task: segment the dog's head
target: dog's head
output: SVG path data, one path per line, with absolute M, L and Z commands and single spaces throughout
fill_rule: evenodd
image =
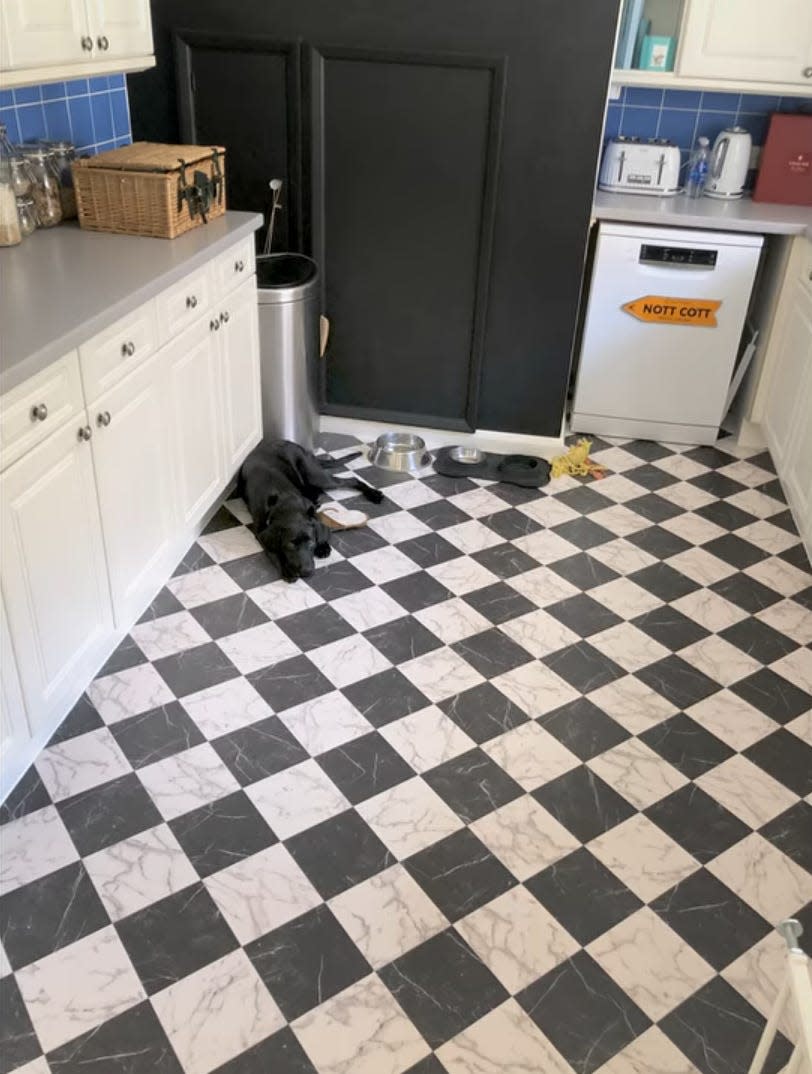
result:
M 320 529 L 314 506 L 302 498 L 280 500 L 277 496 L 269 497 L 266 525 L 257 532 L 257 537 L 265 551 L 277 559 L 283 577 L 288 583 L 311 576 L 315 569 L 315 561 Z

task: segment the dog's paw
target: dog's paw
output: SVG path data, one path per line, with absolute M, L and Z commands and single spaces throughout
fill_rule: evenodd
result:
M 324 559 L 329 557 L 331 552 L 331 546 L 327 542 L 316 545 L 314 551 L 316 558 Z
M 370 486 L 368 490 L 365 494 L 366 498 L 371 502 L 375 504 L 379 504 L 383 501 L 384 497 L 383 493 L 379 490 Z

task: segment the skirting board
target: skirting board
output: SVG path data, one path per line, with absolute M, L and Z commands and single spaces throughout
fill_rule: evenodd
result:
M 424 439 L 430 451 L 446 445 L 474 445 L 485 451 L 508 454 L 512 453 L 532 455 L 538 457 L 550 458 L 562 452 L 564 445 L 563 436 L 553 437 L 486 430 L 477 430 L 471 433 L 465 433 L 427 427 L 391 424 L 325 415 L 320 416 L 320 432 L 325 433 L 335 433 L 353 436 L 366 443 L 371 443 L 384 432 L 401 432 L 417 434 Z

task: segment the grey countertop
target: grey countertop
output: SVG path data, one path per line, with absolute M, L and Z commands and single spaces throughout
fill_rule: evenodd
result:
M 756 202 L 747 197 L 728 202 L 707 198 L 691 199 L 682 194 L 671 197 L 654 197 L 635 194 L 621 194 L 597 191 L 593 204 L 593 216 L 600 220 L 683 227 L 737 231 L 766 234 L 805 235 L 812 240 L 812 208 Z
M 174 240 L 116 235 L 83 231 L 74 223 L 36 232 L 18 246 L 0 251 L 0 392 L 8 391 L 222 251 L 262 226 L 262 217 L 254 213 L 228 211 L 225 215 Z

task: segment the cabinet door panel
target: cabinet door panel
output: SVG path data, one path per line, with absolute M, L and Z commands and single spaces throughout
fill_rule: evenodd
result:
M 215 320 L 207 318 L 185 333 L 169 346 L 166 358 L 170 381 L 171 425 L 175 474 L 175 498 L 177 511 L 184 526 L 190 526 L 197 522 L 224 484 L 218 358 L 217 335 L 213 328 Z
M 61 715 L 76 693 L 97 669 L 112 623 L 108 585 L 90 447 L 77 438 L 77 427 L 72 423 L 57 432 L 7 470 L 0 480 L 0 534 L 3 550 L 1 576 L 10 630 L 33 737 L 55 714 Z
M 802 72 L 812 61 L 812 7 L 807 0 L 773 0 L 768 5 L 761 0 L 690 0 L 682 28 L 678 74 L 695 77 L 741 79 L 745 81 L 796 82 L 800 85 L 810 85 Z
M 796 287 L 786 318 L 779 343 L 766 406 L 764 420 L 771 450 L 775 457 L 776 465 L 782 478 L 787 464 L 789 447 L 795 430 L 802 424 L 809 424 L 809 415 L 801 412 L 802 398 L 799 394 L 799 387 L 804 383 L 806 367 L 812 362 L 812 315 L 809 301 L 802 292 L 800 287 Z
M 95 54 L 105 57 L 150 55 L 153 48 L 149 0 L 88 0 L 91 28 L 96 48 Z M 99 42 L 99 38 L 106 38 L 106 49 Z
M 4 798 L 21 774 L 27 759 L 26 744 L 30 741 L 31 733 L 22 693 L 4 604 L 0 593 L 0 665 L 2 672 L 0 679 L 0 798 Z
M 163 354 L 159 354 L 97 401 L 90 416 L 94 432 L 92 443 L 115 617 L 118 626 L 129 626 L 163 580 L 162 574 L 171 564 L 175 521 L 172 482 L 171 445 L 169 434 Z M 99 415 L 105 420 L 108 413 L 111 417 L 108 426 L 98 426 Z
M 4 61 L 12 68 L 39 67 L 68 62 L 82 62 L 88 60 L 95 54 L 82 49 L 82 40 L 88 33 L 84 0 L 3 0 L 0 9 L 2 20 L 0 27 L 4 40 Z
M 256 282 L 253 277 L 222 302 L 222 311 L 229 316 L 219 333 L 226 478 L 235 473 L 248 453 L 262 438 L 258 324 Z

